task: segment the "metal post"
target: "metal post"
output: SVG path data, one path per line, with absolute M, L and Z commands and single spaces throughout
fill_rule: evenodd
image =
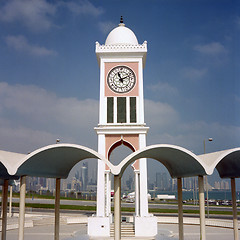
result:
M 232 197 L 232 201 L 233 217 L 233 222 L 234 236 L 234 240 L 238 240 L 238 225 L 237 212 L 236 197 L 236 193 L 235 178 L 231 178 L 231 187 Z
M 2 236 L 1 238 L 2 240 L 6 240 L 6 236 L 7 222 L 7 211 L 8 195 L 8 180 L 6 179 L 4 179 L 4 182 L 2 194 L 2 202 L 3 200 L 2 205 L 3 209 L 2 214 Z
M 20 183 L 20 195 L 19 212 L 19 234 L 18 238 L 19 240 L 23 240 L 24 238 L 24 230 L 25 214 L 25 202 L 26 186 L 26 176 L 21 176 Z
M 59 240 L 59 233 L 60 217 L 60 186 L 61 180 L 60 178 L 56 178 L 56 185 L 55 189 L 56 187 L 55 200 L 55 227 L 54 238 L 55 240 Z
M 114 178 L 114 240 L 120 240 L 121 238 L 121 178 L 119 175 L 115 175 Z
M 199 176 L 198 178 L 199 192 L 199 202 L 200 218 L 200 240 L 206 240 L 206 236 L 205 221 L 205 211 L 204 194 L 204 185 L 203 176 Z
M 179 236 L 179 240 L 183 240 L 184 239 L 183 222 L 183 211 L 182 194 L 182 178 L 177 178 L 178 195 L 178 220 Z

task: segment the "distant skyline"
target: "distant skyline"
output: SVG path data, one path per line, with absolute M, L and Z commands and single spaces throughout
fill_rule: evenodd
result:
M 56 139 L 61 139 L 61 142 L 74 143 L 97 149 L 97 136 L 93 129 L 98 124 L 99 84 L 99 69 L 95 54 L 95 41 L 103 45 L 109 32 L 118 25 L 121 16 L 123 16 L 124 22 L 136 35 L 139 43 L 148 42 L 148 52 L 144 73 L 145 121 L 150 128 L 147 138 L 147 145 L 159 143 L 175 144 L 186 148 L 197 154 L 203 154 L 203 140 L 211 137 L 214 141 L 206 143 L 206 152 L 218 151 L 240 146 L 240 8 L 240 2 L 236 0 L 199 0 L 195 1 L 179 0 L 122 1 L 118 0 L 90 1 L 86 0 L 52 1 L 9 0 L 0 2 L 0 150 L 27 153 L 46 145 L 55 143 Z M 150 172 L 155 176 L 156 163 L 151 160 Z

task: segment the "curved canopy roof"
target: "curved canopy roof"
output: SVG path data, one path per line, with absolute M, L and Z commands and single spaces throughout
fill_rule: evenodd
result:
M 211 175 L 215 168 L 216 168 L 221 178 L 233 178 L 240 177 L 240 148 L 233 148 L 235 149 L 230 149 L 222 151 L 206 154 L 199 156 L 202 160 L 204 162 L 210 167 L 210 173 Z
M 19 162 L 19 160 L 26 156 L 25 154 L 16 153 L 5 151 L 0 150 L 0 178 L 3 179 L 16 179 L 20 178 L 18 176 L 14 176 L 10 175 L 9 170 L 10 169 Z M 1 182 L 0 184 L 1 186 Z
M 117 166 L 115 166 L 113 170 L 114 174 L 118 174 L 122 175 L 127 166 L 136 160 L 142 158 L 151 158 L 156 160 L 160 162 L 167 168 L 169 172 L 172 177 L 187 177 L 200 175 L 204 175 L 208 174 L 208 170 L 207 166 L 203 163 L 201 161 L 196 155 L 189 151 L 181 147 L 172 145 L 164 144 L 160 144 L 158 145 L 154 145 L 146 147 L 131 154 L 127 157 Z
M 92 158 L 100 159 L 110 166 L 111 164 L 102 156 L 95 151 L 91 149 L 79 145 L 71 144 L 53 144 L 55 145 L 50 145 L 39 149 L 27 155 L 23 158 L 14 166 L 9 170 L 9 174 L 15 174 L 19 176 L 23 176 L 23 175 L 43 177 L 56 178 L 66 178 L 74 165 L 80 161 L 85 159 Z
M 172 177 L 187 177 L 201 175 L 212 174 L 215 168 L 216 168 L 221 178 L 229 178 L 240 177 L 240 148 L 231 149 L 197 156 L 193 153 L 181 147 L 172 145 L 164 144 L 154 145 L 146 147 L 131 154 L 127 157 L 117 166 L 112 165 L 110 162 L 94 150 L 79 145 L 71 144 L 54 144 L 39 149 L 27 155 L 23 154 L 9 152 L 0 150 L 0 179 L 16 179 L 20 176 L 26 175 L 33 176 L 59 178 L 67 178 L 68 175 L 73 166 L 80 161 L 85 159 L 94 158 L 102 160 L 106 164 L 107 164 L 114 175 L 122 175 L 127 166 L 136 160 L 142 158 L 152 158 L 162 163 L 168 170 Z

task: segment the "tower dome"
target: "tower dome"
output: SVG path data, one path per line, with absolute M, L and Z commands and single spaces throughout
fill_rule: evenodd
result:
M 105 45 L 117 45 L 121 44 L 134 45 L 138 45 L 138 41 L 135 34 L 134 33 L 131 29 L 127 28 L 121 19 L 121 21 L 118 27 L 115 28 L 109 33 L 105 42 Z

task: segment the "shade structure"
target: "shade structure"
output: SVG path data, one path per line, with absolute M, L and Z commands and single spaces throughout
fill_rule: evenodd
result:
M 86 147 L 80 145 L 72 144 L 67 144 L 61 143 L 63 144 L 59 144 L 49 145 L 45 147 L 39 149 L 25 156 L 16 163 L 13 167 L 9 169 L 9 174 L 20 176 L 25 176 L 23 175 L 32 176 L 53 178 L 67 178 L 69 173 L 74 165 L 80 161 L 86 159 L 99 159 L 103 160 L 106 164 L 111 165 L 106 159 L 95 151 Z
M 236 178 L 240 177 L 240 148 L 232 148 L 234 149 L 230 149 L 212 153 L 201 155 L 199 156 L 204 163 L 209 166 L 210 171 L 209 174 L 212 174 L 215 168 L 216 168 L 221 178 Z
M 240 177 L 240 149 L 236 149 L 229 151 L 225 152 L 225 154 L 221 156 L 221 160 L 219 162 L 216 166 L 217 171 L 218 171 L 221 178 L 236 178 Z
M 24 158 L 26 155 L 24 154 L 16 153 L 0 150 L 0 185 L 3 185 L 3 179 L 17 179 L 20 177 L 10 174 L 10 171 L 14 168 L 13 166 L 17 165 L 20 159 Z M 9 184 L 12 185 L 12 183 L 10 180 Z
M 205 175 L 208 174 L 208 168 L 205 163 L 201 162 L 200 158 L 190 151 L 184 148 L 178 146 L 166 144 L 159 144 L 157 145 L 152 145 L 139 150 L 131 154 L 127 157 L 117 166 L 112 169 L 113 174 L 118 175 L 118 174 L 122 175 L 127 166 L 132 163 L 136 160 L 142 158 L 151 158 L 156 160 L 162 163 L 168 170 L 170 174 L 173 178 L 186 177 L 201 175 Z

